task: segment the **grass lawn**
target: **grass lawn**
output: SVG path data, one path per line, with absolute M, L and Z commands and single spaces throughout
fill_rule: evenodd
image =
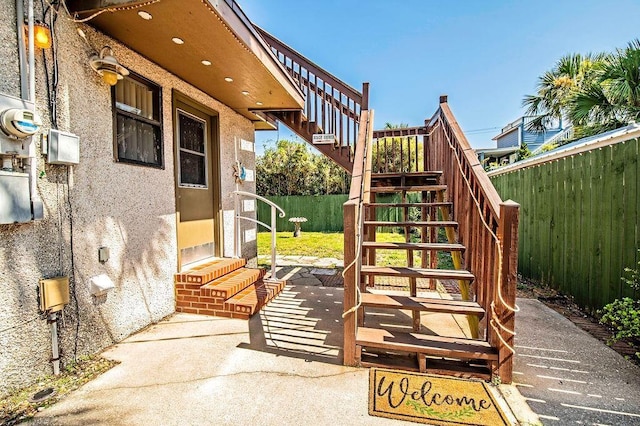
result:
M 343 233 L 332 233 L 306 232 L 302 231 L 300 237 L 294 238 L 292 232 L 276 232 L 276 248 L 279 255 L 287 255 L 329 257 L 340 259 L 344 259 L 343 250 L 344 244 Z M 377 250 L 377 264 L 381 266 L 406 266 L 406 252 L 402 250 Z M 267 232 L 260 232 L 257 239 L 258 255 L 269 255 L 271 234 Z M 393 233 L 379 233 L 375 234 L 378 242 L 405 242 L 404 235 Z M 440 268 L 452 268 L 450 257 L 449 253 L 439 253 L 440 259 Z M 414 255 L 414 265 L 420 265 L 420 252 L 416 251 Z

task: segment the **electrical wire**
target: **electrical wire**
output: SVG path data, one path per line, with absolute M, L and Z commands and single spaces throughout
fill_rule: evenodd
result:
M 0 330 L 0 334 L 22 326 L 41 318 L 40 314 L 37 316 L 32 318 L 21 322 L 16 324 Z

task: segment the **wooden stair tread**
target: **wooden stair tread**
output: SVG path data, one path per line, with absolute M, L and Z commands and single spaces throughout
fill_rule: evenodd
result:
M 413 333 L 391 332 L 387 330 L 363 327 L 359 327 L 356 336 L 356 345 L 406 352 L 418 353 L 449 358 L 498 360 L 498 351 L 487 342 L 480 340 L 428 335 Z
M 423 226 L 436 227 L 457 227 L 458 223 L 454 221 L 364 221 L 364 226 L 377 226 L 382 227 L 387 226 L 391 227 L 400 226 L 408 226 L 419 227 Z
M 423 177 L 436 176 L 440 176 L 444 173 L 441 171 L 421 171 L 419 172 L 392 172 L 372 173 L 371 176 L 372 180 L 379 178 L 384 178 L 405 177 Z
M 370 293 L 363 293 L 361 296 L 362 306 L 389 309 L 406 309 L 453 314 L 476 315 L 482 317 L 485 312 L 483 308 L 475 302 L 443 299 L 404 296 Z
M 415 192 L 438 191 L 445 191 L 448 187 L 445 185 L 418 185 L 414 186 L 374 186 L 370 187 L 370 192 Z
M 407 207 L 451 207 L 453 203 L 451 202 L 433 202 L 431 203 L 367 203 L 363 204 L 367 207 L 382 208 Z
M 460 244 L 436 243 L 417 243 L 395 242 L 388 242 L 366 241 L 361 244 L 366 248 L 384 249 L 413 250 L 427 250 L 450 251 L 464 251 L 466 247 Z
M 368 275 L 393 276 L 423 278 L 449 279 L 464 280 L 474 280 L 474 275 L 467 271 L 463 270 L 431 269 L 414 268 L 404 267 L 375 266 L 367 265 L 363 265 L 361 268 L 361 273 Z
M 175 274 L 174 279 L 176 282 L 180 282 L 198 284 L 205 284 L 236 270 L 243 267 L 246 264 L 246 260 L 242 258 L 218 258 L 206 263 L 193 267 L 188 270 Z

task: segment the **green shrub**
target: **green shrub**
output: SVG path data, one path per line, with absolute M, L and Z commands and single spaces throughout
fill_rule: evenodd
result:
M 640 300 L 636 300 L 626 297 L 621 299 L 617 299 L 606 305 L 599 312 L 601 316 L 600 322 L 613 327 L 613 332 L 612 341 L 617 341 L 623 339 L 630 339 L 634 344 L 640 339 Z M 640 261 L 639 259 L 637 269 L 625 268 L 625 271 L 630 277 L 621 277 L 622 281 L 636 291 L 640 290 Z M 640 352 L 636 352 L 636 356 L 640 359 Z

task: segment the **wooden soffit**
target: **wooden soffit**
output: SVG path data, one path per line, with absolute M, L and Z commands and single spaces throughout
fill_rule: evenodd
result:
M 257 110 L 265 111 L 300 110 L 304 104 L 304 97 L 299 88 L 275 57 L 268 46 L 258 34 L 247 17 L 233 0 L 170 0 L 148 1 L 96 0 L 67 0 L 70 11 L 82 19 L 99 13 L 87 23 L 124 44 L 207 94 L 220 101 L 254 122 L 256 129 L 272 128 L 270 124 L 264 121 L 252 111 Z M 138 14 L 143 10 L 153 18 L 145 20 Z M 175 44 L 174 38 L 180 38 L 184 44 Z M 202 61 L 209 61 L 211 65 L 204 65 Z M 227 82 L 224 78 L 232 78 L 233 82 Z

